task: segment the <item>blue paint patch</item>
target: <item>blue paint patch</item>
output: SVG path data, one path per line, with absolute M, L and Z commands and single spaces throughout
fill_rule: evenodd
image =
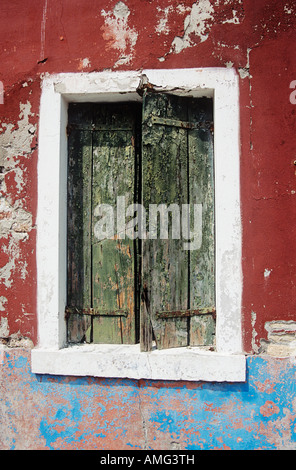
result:
M 218 383 L 181 383 L 107 379 L 42 376 L 31 374 L 29 355 L 7 352 L 2 371 L 4 388 L 0 399 L 7 435 L 4 439 L 4 446 L 17 450 L 21 437 L 20 422 L 35 416 L 30 428 L 32 445 L 49 449 L 88 448 L 90 442 L 95 443 L 97 439 L 102 447 L 110 448 L 110 441 L 114 449 L 130 448 L 139 449 L 144 447 L 152 449 L 161 442 L 165 446 L 174 441 L 178 442 L 182 449 L 223 449 L 242 450 L 296 448 L 296 416 L 295 409 L 296 383 L 296 366 L 288 361 L 255 357 L 247 357 L 247 382 L 240 384 Z
M 168 433 L 173 437 L 174 434 L 179 437 L 180 433 L 180 429 L 184 422 L 188 421 L 188 416 L 176 411 L 171 410 L 169 411 L 163 411 L 156 413 L 152 413 L 150 417 L 150 421 L 157 422 L 159 423 L 159 430 L 163 432 Z
M 52 429 L 52 426 L 49 425 L 47 419 L 43 418 L 40 423 L 40 433 L 41 437 L 45 439 L 45 443 L 46 447 L 52 450 L 53 449 L 52 444 L 58 437 L 59 435 L 58 431 Z
M 28 358 L 25 356 L 12 357 L 11 359 L 9 353 L 6 352 L 6 354 L 7 364 L 9 369 L 13 369 L 17 368 L 18 369 L 22 369 L 25 371 L 27 370 L 29 365 L 30 365 L 28 362 Z
M 227 448 L 235 450 L 246 449 L 275 449 L 280 446 L 285 446 L 282 436 L 286 435 L 286 428 L 282 432 L 278 427 L 282 425 L 287 426 L 282 421 L 288 412 L 291 417 L 291 436 L 289 445 L 295 441 L 295 429 L 294 422 L 296 418 L 291 398 L 295 395 L 295 367 L 286 367 L 286 370 L 280 369 L 279 379 L 273 384 L 270 372 L 266 366 L 266 360 L 262 358 L 251 359 L 255 362 L 255 369 L 249 364 L 249 381 L 245 384 L 217 384 L 213 383 L 201 384 L 197 387 L 185 385 L 182 390 L 171 387 L 166 389 L 166 399 L 164 404 L 163 390 L 156 390 L 153 396 L 155 406 L 149 418 L 159 433 L 169 434 L 170 439 L 177 438 L 184 442 L 187 441 L 186 449 L 202 449 Z M 165 403 L 177 403 L 178 412 L 165 407 Z

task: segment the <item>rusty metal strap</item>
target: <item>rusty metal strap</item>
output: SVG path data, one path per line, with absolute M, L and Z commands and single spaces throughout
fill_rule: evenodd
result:
M 94 308 L 86 308 L 68 307 L 68 305 L 65 309 L 65 314 L 67 318 L 70 315 L 76 314 L 80 315 L 99 316 L 122 316 L 127 317 L 129 312 L 125 310 L 121 309 L 111 311 Z
M 152 116 L 151 120 L 152 124 L 156 124 L 168 126 L 178 127 L 186 129 L 208 129 L 212 131 L 213 129 L 213 123 L 214 122 L 210 121 L 190 122 L 173 119 L 161 118 L 162 117 Z
M 79 124 L 71 123 L 73 124 L 68 124 L 67 129 L 67 133 L 68 137 L 71 134 L 72 130 L 87 131 L 95 132 L 96 131 L 106 131 L 110 132 L 121 131 L 130 131 L 132 132 L 134 130 L 132 126 L 128 126 L 127 124 L 122 124 L 122 126 L 118 125 L 111 125 L 113 124 L 107 125 L 83 124 Z
M 215 319 L 216 315 L 216 310 L 213 306 L 209 308 L 193 309 L 180 310 L 170 311 L 164 311 L 156 312 L 156 317 L 160 319 L 174 318 L 178 318 L 193 317 L 193 316 L 211 314 Z

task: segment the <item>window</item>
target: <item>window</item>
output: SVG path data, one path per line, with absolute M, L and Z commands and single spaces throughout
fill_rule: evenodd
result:
M 215 330 L 214 196 L 213 171 L 213 135 L 212 98 L 186 98 L 169 94 L 145 93 L 142 106 L 131 103 L 112 104 L 74 103 L 69 104 L 68 133 L 68 251 L 67 330 L 69 342 L 132 344 L 139 342 L 141 333 L 141 350 L 152 350 L 152 340 L 159 349 L 187 346 L 213 346 Z M 130 211 L 128 220 L 125 214 Z M 185 235 L 185 241 L 180 238 Z
M 219 380 L 240 381 L 245 379 L 245 362 L 241 342 L 241 240 L 239 190 L 238 81 L 235 72 L 229 69 L 189 69 L 134 72 L 106 72 L 90 74 L 61 74 L 44 79 L 41 99 L 38 177 L 38 235 L 37 248 L 39 344 L 32 352 L 32 371 L 43 373 L 180 380 Z M 175 221 L 181 221 L 172 237 L 161 236 L 155 229 L 155 214 L 168 222 L 169 229 L 173 231 Z M 126 230 L 132 237 L 121 237 L 122 232 L 117 230 L 124 210 L 113 210 L 115 202 L 130 210 Z M 140 225 L 134 222 L 140 205 L 147 218 L 141 218 L 141 237 L 134 236 Z M 144 76 L 147 89 L 142 97 L 137 93 Z M 111 236 L 102 237 L 102 231 L 108 232 Z M 214 122 L 214 146 L 212 135 Z

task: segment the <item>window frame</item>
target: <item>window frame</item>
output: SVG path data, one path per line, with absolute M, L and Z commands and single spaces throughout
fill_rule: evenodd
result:
M 39 130 L 37 239 L 37 294 L 38 344 L 32 351 L 32 372 L 65 375 L 112 377 L 139 379 L 227 381 L 232 382 L 244 381 L 246 373 L 246 360 L 242 350 L 241 311 L 242 282 L 241 255 L 239 108 L 239 87 L 238 76 L 234 69 L 222 68 L 188 69 L 150 70 L 123 72 L 63 73 L 44 77 L 42 84 Z M 196 97 L 206 96 L 213 97 L 214 113 L 215 228 L 216 270 L 216 351 L 210 352 L 197 347 L 180 348 L 140 353 L 140 345 L 87 345 L 67 346 L 66 339 L 65 307 L 66 303 L 67 247 L 67 107 L 69 102 L 99 102 L 142 101 L 137 91 L 139 83 L 151 83 L 156 90 Z

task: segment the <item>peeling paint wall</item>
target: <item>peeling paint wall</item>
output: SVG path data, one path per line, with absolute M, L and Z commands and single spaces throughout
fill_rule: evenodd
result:
M 296 356 L 296 322 L 291 320 L 289 321 L 276 321 L 266 322 L 265 327 L 267 334 L 267 340 L 263 339 L 261 341 L 262 352 L 269 355 L 279 357 Z
M 2 122 L 0 126 L 0 218 L 1 258 L 0 273 L 1 298 L 1 316 L 0 341 L 6 344 L 31 344 L 30 336 L 34 337 L 34 321 L 30 322 L 35 316 L 35 312 L 30 306 L 35 304 L 34 297 L 22 296 L 21 292 L 26 290 L 27 283 L 32 282 L 30 267 L 30 257 L 34 249 L 32 245 L 35 239 L 31 232 L 35 230 L 31 208 L 27 202 L 30 197 L 34 197 L 28 190 L 33 175 L 29 175 L 30 164 L 37 146 L 36 130 L 38 125 L 31 122 L 32 116 L 30 101 L 20 102 L 18 118 L 15 123 Z M 20 301 L 18 311 L 11 311 L 8 305 Z
M 116 446 L 157 446 L 157 437 L 163 438 L 167 446 L 179 445 L 183 448 L 206 447 L 292 448 L 295 443 L 294 427 L 295 407 L 292 385 L 294 379 L 296 279 L 296 196 L 295 143 L 296 109 L 290 97 L 290 83 L 296 79 L 295 45 L 296 37 L 296 8 L 294 0 L 196 0 L 155 0 L 96 1 L 90 0 L 31 0 L 27 2 L 3 0 L 1 5 L 0 32 L 1 43 L 0 78 L 4 94 L 0 99 L 0 339 L 4 361 L 0 367 L 2 420 L 0 446 L 7 448 L 33 446 L 36 438 L 38 448 L 62 448 L 85 445 L 87 438 L 71 439 L 70 432 L 77 436 L 90 419 L 88 414 L 77 411 L 82 405 L 70 386 L 72 382 L 78 384 L 84 401 L 87 392 L 103 397 L 102 417 L 108 414 L 120 390 L 130 390 L 122 414 L 125 423 L 118 432 L 122 437 L 125 429 L 128 437 L 116 441 Z M 36 235 L 38 136 L 40 86 L 43 76 L 54 73 L 189 67 L 233 67 L 238 73 L 240 82 L 241 200 L 243 239 L 242 253 L 243 287 L 243 339 L 245 352 L 249 357 L 250 374 L 242 388 L 223 385 L 225 391 L 235 399 L 222 404 L 218 385 L 207 388 L 202 385 L 146 383 L 65 379 L 40 378 L 29 374 L 28 350 L 38 342 L 36 302 Z M 117 421 L 106 430 L 98 426 L 96 433 L 97 444 L 106 448 L 119 425 Z M 141 409 L 136 418 L 137 426 L 132 430 L 128 424 L 131 412 L 128 407 L 141 392 Z M 5 406 L 5 401 L 15 380 L 29 399 L 28 415 L 22 411 L 21 393 L 14 392 Z M 54 396 L 58 390 L 72 402 L 64 408 Z M 206 428 L 205 420 L 210 414 L 213 426 L 219 424 L 220 435 Z M 30 412 L 35 416 L 26 433 L 21 433 L 20 423 L 26 423 Z M 226 438 L 226 428 L 230 422 L 233 429 L 240 429 L 233 439 Z M 163 400 L 161 406 L 151 407 L 156 398 Z M 51 416 L 44 414 L 45 404 L 50 405 Z M 160 398 L 169 390 L 172 401 Z M 183 406 L 180 412 L 176 397 L 182 397 Z M 243 397 L 247 397 L 246 415 L 243 411 Z M 291 399 L 288 405 L 285 390 L 289 391 Z M 74 424 L 76 410 L 80 419 Z M 233 408 L 239 417 L 235 422 Z M 204 423 L 198 430 L 196 422 Z M 248 416 L 255 418 L 246 424 Z M 143 434 L 143 421 L 147 427 Z
M 3 352 L 0 410 L 1 421 L 0 432 L 0 449 L 82 450 L 94 449 L 109 450 L 242 450 L 248 449 L 261 450 L 295 450 L 295 434 L 296 408 L 295 387 L 296 369 L 295 360 L 253 357 L 248 357 L 248 383 L 238 384 L 180 383 L 89 378 L 57 377 L 48 375 L 36 376 L 30 372 L 29 352 L 20 348 Z M 25 397 L 26 406 L 21 406 Z

